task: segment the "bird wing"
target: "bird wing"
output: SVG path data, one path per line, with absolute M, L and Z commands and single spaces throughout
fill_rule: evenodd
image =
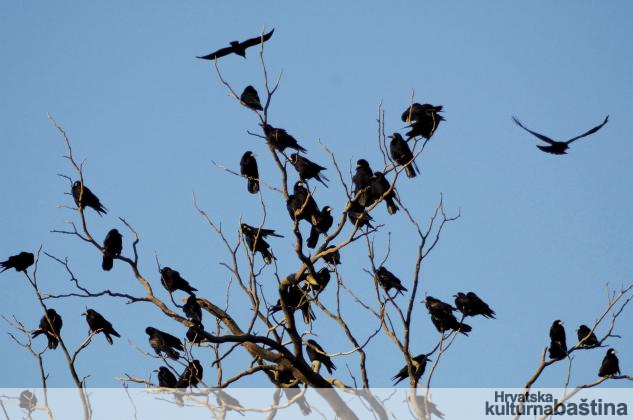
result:
M 524 126 L 517 118 L 513 116 L 512 118 L 515 123 L 522 128 L 538 138 L 543 141 L 552 145 L 553 145 L 557 142 L 548 137 L 533 131 Z
M 283 236 L 276 233 L 275 230 L 271 229 L 266 229 L 263 228 L 259 229 L 259 235 L 262 237 L 270 236 L 279 237 L 283 237 Z
M 595 127 L 582 134 L 571 139 L 566 141 L 567 145 L 573 142 L 574 141 L 592 134 L 596 132 L 604 126 L 608 121 L 609 116 L 607 115 L 602 123 Z
M 209 54 L 202 56 L 197 56 L 196 58 L 208 60 L 215 60 L 215 59 L 223 57 L 232 53 L 235 51 L 233 47 L 231 45 L 230 47 L 226 47 L 218 50 Z
M 241 43 L 241 47 L 245 49 L 259 44 L 265 42 L 270 39 L 274 31 L 274 27 L 269 33 L 252 38 L 249 39 Z

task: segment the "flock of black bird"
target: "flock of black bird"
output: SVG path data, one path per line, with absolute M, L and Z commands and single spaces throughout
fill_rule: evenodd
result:
M 287 199 L 287 211 L 294 222 L 306 221 L 310 226 L 310 234 L 306 242 L 308 248 L 315 249 L 321 235 L 326 236 L 333 223 L 332 208 L 326 205 L 320 209 L 307 185 L 314 179 L 326 187 L 328 179 L 323 172 L 326 168 L 302 155 L 308 151 L 284 129 L 263 122 L 261 126 L 268 144 L 286 158 L 298 174 L 298 179 Z M 347 219 L 358 228 L 373 228 L 370 212 L 374 204 L 384 201 L 391 216 L 398 211 L 396 191 L 384 172 L 373 171 L 367 159 L 358 159 L 352 181 L 353 197 L 348 204 Z M 395 169 L 401 168 L 410 179 L 420 173 L 408 141 L 420 137 L 429 141 L 444 118 L 442 106 L 414 103 L 403 112 L 401 118 L 407 125 L 406 139 L 398 132 L 392 133 L 389 150 Z M 312 274 L 307 271 L 297 281 L 294 274 L 289 275 L 280 293 L 287 308 L 292 311 L 301 310 L 305 323 L 310 323 L 316 318 L 310 306 L 310 294 L 317 295 L 323 291 L 330 280 L 330 268 L 342 263 L 337 246 L 330 245 L 321 250 L 322 258 L 327 265 Z M 464 318 L 480 315 L 486 318 L 495 318 L 495 312 L 473 292 L 455 294 L 455 306 L 428 295 L 423 301 L 438 332 L 442 333 L 454 331 L 467 335 L 473 328 L 463 322 Z M 189 295 L 182 309 L 185 315 L 194 325 L 188 329 L 186 336 L 190 342 L 200 344 L 209 336 L 202 324 L 202 311 L 194 288 L 175 269 L 164 267 L 160 269 L 160 283 L 171 294 L 180 290 Z M 240 230 L 245 242 L 252 254 L 260 253 L 265 264 L 270 264 L 276 259 L 266 238 L 283 238 L 273 230 L 241 223 Z M 167 367 L 162 366 L 157 370 L 159 386 L 169 388 L 196 387 L 202 380 L 203 368 L 199 360 L 191 360 L 178 379 Z M 150 326 L 146 330 L 150 345 L 158 356 L 179 360 L 184 349 L 183 343 L 179 338 Z M 32 334 L 34 338 L 42 334 L 48 338 L 48 349 L 55 350 L 59 344 L 59 336 L 63 325 L 61 316 L 53 309 L 49 308 Z M 75 203 L 81 211 L 91 208 L 101 216 L 108 211 L 93 192 L 79 180 L 72 184 L 71 193 Z M 549 145 L 537 147 L 547 153 L 564 154 L 572 142 L 596 132 L 608 122 L 608 115 L 601 124 L 582 134 L 564 142 L 556 141 L 527 128 L 517 119 L 513 117 L 516 124 Z M 374 283 L 383 289 L 389 300 L 408 291 L 400 279 L 385 267 L 381 266 L 374 271 Z M 106 234 L 102 249 L 102 270 L 112 270 L 114 260 L 121 257 L 123 239 L 118 230 L 112 229 Z M 246 49 L 269 40 L 275 29 L 263 35 L 242 42 L 232 41 L 230 46 L 197 58 L 213 60 L 232 54 L 245 57 Z M 251 151 L 245 151 L 240 162 L 240 174 L 247 179 L 247 192 L 257 194 L 260 190 L 260 180 L 256 155 Z M 113 337 L 121 337 L 110 322 L 93 309 L 86 309 L 85 315 L 91 334 L 103 333 L 108 343 L 113 344 Z M 550 330 L 549 357 L 559 361 L 568 355 L 565 333 L 562 321 L 556 320 Z M 306 353 L 317 369 L 322 363 L 331 374 L 336 367 L 327 353 L 315 340 L 306 341 Z M 299 392 L 292 372 L 281 370 L 277 372 L 266 372 L 274 383 L 283 387 L 289 399 Z M 1 272 L 11 268 L 24 273 L 34 262 L 34 254 L 22 252 L 0 263 Z M 244 106 L 256 112 L 264 110 L 257 90 L 249 84 L 238 98 Z M 603 377 L 621 373 L 614 349 L 609 348 L 598 373 Z M 582 324 L 578 330 L 578 348 L 594 348 L 602 345 L 590 328 Z M 417 382 L 424 373 L 428 355 L 421 354 L 411 359 L 413 374 Z M 410 376 L 407 364 L 393 378 L 396 384 Z M 20 406 L 30 407 L 36 397 L 24 394 L 20 396 Z M 281 298 L 270 310 L 271 315 L 282 310 Z M 298 403 L 304 413 L 309 413 L 309 405 L 300 399 Z M 289 157 L 284 153 L 287 149 L 295 150 Z M 218 394 L 218 400 L 233 398 Z M 461 312 L 460 320 L 455 316 L 454 311 Z M 182 399 L 177 396 L 177 402 L 182 404 Z

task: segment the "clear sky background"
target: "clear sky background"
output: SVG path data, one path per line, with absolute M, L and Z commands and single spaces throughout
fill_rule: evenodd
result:
M 282 83 L 270 109 L 270 123 L 288 129 L 309 151 L 308 157 L 329 167 L 329 179 L 337 178 L 317 138 L 333 149 L 346 171 L 350 162 L 365 157 L 377 168 L 382 161 L 375 138 L 378 104 L 383 103 L 388 134 L 403 127 L 399 118 L 414 89 L 417 101 L 444 105 L 446 118 L 418 163 L 423 173 L 414 180 L 401 179 L 398 191 L 420 221 L 426 222 L 442 192 L 449 215 L 461 210 L 462 218 L 448 226 L 422 270 L 421 291 L 448 301 L 455 292 L 474 290 L 497 311 L 497 320 L 473 319 L 471 336 L 458 338 L 437 369 L 435 387 L 520 387 L 536 368 L 553 320 L 564 319 L 570 346 L 579 323 L 592 323 L 606 305 L 605 284 L 618 288 L 633 281 L 633 202 L 630 185 L 633 172 L 633 50 L 631 46 L 633 5 L 627 1 L 508 2 L 504 1 L 280 2 L 166 2 L 11 2 L 0 4 L 0 119 L 2 207 L 0 229 L 0 257 L 39 248 L 68 259 L 78 278 L 93 290 L 107 288 L 143 293 L 123 263 L 107 273 L 101 271 L 99 253 L 71 237 L 48 233 L 78 215 L 57 205 L 72 204 L 67 182 L 56 173 L 72 174 L 60 135 L 46 118 L 50 112 L 71 136 L 77 157 L 84 158 L 86 183 L 110 210 L 106 218 L 87 211 L 91 228 L 100 241 L 113 226 L 125 234 L 124 253 L 129 254 L 132 240 L 116 217 L 123 216 L 141 233 L 141 269 L 164 299 L 153 257 L 174 268 L 211 300 L 222 304 L 229 275 L 218 263 L 227 259 L 221 243 L 192 208 L 191 193 L 196 192 L 201 206 L 235 238 L 240 217 L 254 225 L 262 219 L 257 197 L 247 194 L 244 181 L 215 168 L 211 159 L 235 169 L 244 150 L 259 152 L 262 178 L 280 183 L 263 141 L 245 132 L 258 129 L 255 116 L 228 96 L 209 63 L 195 58 L 237 39 L 242 40 L 274 27 L 274 36 L 266 45 L 266 58 L 273 77 L 283 70 Z M 144 328 L 150 324 L 182 337 L 185 330 L 148 304 L 127 305 L 122 301 L 73 299 L 51 303 L 64 318 L 63 337 L 74 348 L 85 338 L 87 327 L 81 315 L 87 304 L 105 315 L 123 336 L 111 348 L 101 336 L 80 356 L 79 370 L 93 386 L 119 386 L 113 379 L 124 373 L 144 377 L 159 366 L 129 346 L 128 340 L 149 351 Z M 382 204 L 372 216 L 386 227 L 375 238 L 384 249 L 388 232 L 392 233 L 393 251 L 387 266 L 409 286 L 413 271 L 415 235 L 402 212 L 390 217 Z M 1 275 L 0 312 L 35 328 L 42 314 L 24 277 L 10 270 Z M 1 324 L 2 387 L 38 386 L 35 359 L 8 339 Z M 388 386 L 404 359 L 387 338 L 376 339 L 369 347 L 368 367 L 372 386 Z M 547 155 L 536 148 L 537 140 L 513 124 L 510 116 L 517 115 L 529 128 L 565 140 L 598 124 L 608 113 L 611 121 L 593 137 L 574 143 L 566 156 Z M 237 90 L 251 83 L 262 92 L 262 76 L 255 48 L 245 60 L 234 55 L 221 60 L 220 67 Z M 373 290 L 363 242 L 343 252 L 341 269 L 348 283 L 358 290 Z M 632 307 L 624 313 L 609 344 L 618 349 L 623 373 L 633 373 Z M 412 352 L 429 352 L 439 338 L 422 303 L 416 306 Z M 604 351 L 577 352 L 571 385 L 594 381 Z M 68 278 L 60 265 L 43 257 L 39 278 L 46 291 L 69 291 Z M 350 346 L 320 312 L 314 331 L 328 352 L 349 351 Z M 269 207 L 267 226 L 291 236 L 290 221 L 276 193 L 264 191 Z M 72 385 L 61 351 L 45 353 L 51 387 Z M 297 268 L 289 241 L 272 239 L 282 275 Z M 334 181 L 329 189 L 317 188 L 316 201 L 340 211 L 345 204 L 340 186 Z M 352 305 L 345 313 L 363 337 L 377 322 Z M 538 385 L 555 387 L 564 385 L 567 363 L 548 368 Z M 231 310 L 241 320 L 249 318 L 235 289 Z M 276 284 L 268 268 L 267 298 L 274 301 Z M 244 366 L 243 357 L 227 364 L 226 375 Z M 337 358 L 338 373 L 349 384 L 343 358 Z M 264 377 L 255 377 L 243 385 L 267 385 Z M 209 354 L 195 350 L 208 368 Z M 214 379 L 215 371 L 209 367 L 204 376 Z M 323 294 L 331 302 L 333 287 Z M 355 369 L 356 357 L 347 360 Z

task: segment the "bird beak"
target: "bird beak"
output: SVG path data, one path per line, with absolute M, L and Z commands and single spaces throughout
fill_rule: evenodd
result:
M 87 313 L 85 312 L 80 315 L 81 316 L 87 316 Z

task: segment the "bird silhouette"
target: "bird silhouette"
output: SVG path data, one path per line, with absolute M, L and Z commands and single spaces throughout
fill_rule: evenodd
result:
M 390 145 L 390 153 L 393 160 L 399 165 L 404 167 L 408 178 L 412 178 L 416 176 L 414 156 L 407 143 L 399 133 L 395 133 L 389 138 L 392 138 Z
M 240 97 L 240 100 L 242 104 L 250 109 L 255 110 L 263 110 L 259 96 L 257 91 L 252 85 L 248 85 L 243 91 Z
M 616 351 L 614 349 L 610 348 L 607 352 L 603 360 L 598 374 L 600 377 L 604 377 L 611 376 L 617 374 L 621 374 L 619 366 L 619 361 L 616 355 Z
M 242 42 L 236 41 L 231 41 L 229 47 L 222 48 L 209 54 L 202 56 L 198 56 L 197 58 L 208 60 L 215 60 L 233 53 L 242 57 L 246 58 L 246 49 L 253 46 L 260 44 L 269 40 L 274 33 L 274 27 L 270 32 L 253 38 L 248 39 Z
M 321 171 L 326 169 L 326 168 L 296 153 L 290 154 L 290 161 L 294 167 L 297 171 L 301 180 L 306 181 L 313 178 L 317 180 L 327 187 L 327 184 L 323 181 L 330 181 Z
M 596 132 L 604 126 L 608 122 L 609 116 L 607 115 L 602 123 L 582 134 L 565 141 L 556 141 L 546 136 L 531 130 L 524 126 L 516 117 L 512 117 L 513 121 L 519 126 L 539 139 L 549 144 L 548 146 L 536 145 L 539 149 L 547 153 L 558 155 L 566 154 L 570 144 L 575 141 L 592 134 Z
M 422 136 L 428 140 L 433 136 L 440 122 L 445 120 L 443 116 L 439 115 L 439 112 L 442 112 L 443 106 L 436 106 L 429 104 L 424 104 L 414 103 L 404 111 L 401 117 L 403 122 L 412 123 L 407 127 L 411 129 L 406 134 L 409 139 L 418 136 Z
M 182 343 L 177 337 L 152 327 L 148 327 L 144 330 L 149 336 L 149 342 L 151 346 L 158 355 L 165 353 L 170 358 L 178 361 L 179 355 L 178 351 L 184 351 Z
M 41 318 L 38 329 L 34 330 L 31 335 L 33 339 L 41 334 L 45 334 L 48 340 L 48 348 L 52 350 L 56 349 L 59 343 L 59 337 L 63 324 L 61 316 L 53 309 L 46 309 L 46 315 Z
M 275 258 L 270 249 L 270 245 L 263 239 L 269 236 L 279 237 L 283 237 L 282 235 L 276 234 L 274 230 L 261 228 L 261 229 L 256 228 L 245 223 L 242 223 L 240 227 L 241 232 L 251 252 L 255 253 L 259 252 L 264 260 L 265 264 L 271 264 Z
M 103 243 L 103 248 L 102 269 L 105 271 L 110 271 L 113 266 L 113 259 L 121 255 L 122 249 L 122 236 L 117 229 L 111 229 L 106 236 Z
M 255 194 L 259 192 L 259 176 L 257 163 L 255 154 L 250 151 L 246 151 L 243 155 L 240 161 L 240 174 L 247 178 L 247 189 L 251 194 Z
M 388 294 L 391 289 L 396 289 L 396 295 L 400 293 L 404 294 L 404 292 L 408 290 L 402 285 L 400 280 L 396 276 L 383 266 L 380 266 L 375 272 L 375 279 L 385 291 Z
M 105 335 L 106 339 L 111 346 L 113 342 L 112 336 L 120 337 L 119 333 L 113 328 L 111 323 L 104 318 L 101 314 L 96 311 L 92 309 L 87 309 L 83 315 L 86 316 L 86 320 L 89 326 L 91 333 L 97 333 L 101 332 Z
M 16 271 L 26 272 L 27 268 L 31 266 L 34 262 L 34 254 L 27 252 L 23 251 L 16 255 L 11 256 L 6 260 L 0 263 L 0 267 L 2 267 L 1 273 L 13 267 Z
M 160 270 L 161 276 L 161 282 L 162 284 L 168 292 L 172 293 L 177 290 L 181 290 L 191 295 L 194 295 L 194 292 L 198 290 L 192 287 L 185 279 L 183 279 L 178 271 L 174 270 L 169 267 L 165 266 Z
M 84 185 L 79 181 L 75 181 L 72 186 L 71 191 L 75 203 L 80 209 L 84 209 L 86 207 L 90 207 L 94 209 L 100 216 L 107 213 L 107 209 L 102 205 L 99 199 L 88 187 Z
M 280 152 L 284 152 L 285 148 L 290 148 L 302 152 L 307 152 L 307 150 L 299 144 L 297 140 L 284 129 L 274 127 L 268 124 L 259 124 L 262 126 L 267 142 Z
M 318 214 L 314 214 L 312 218 L 313 224 L 312 223 L 310 234 L 306 242 L 308 248 L 315 248 L 317 244 L 320 233 L 326 235 L 328 230 L 332 226 L 333 222 L 333 218 L 331 214 L 331 210 L 332 210 L 330 206 L 325 206 Z
M 306 351 L 310 360 L 313 362 L 317 361 L 324 365 L 327 369 L 330 374 L 332 374 L 333 370 L 336 370 L 336 366 L 334 364 L 331 359 L 323 349 L 315 340 L 309 339 L 307 342 Z
M 487 318 L 495 318 L 495 312 L 482 300 L 473 292 L 469 292 L 466 294 L 460 292 L 455 295 L 455 305 L 464 316 L 471 316 L 482 315 Z
M 583 324 L 584 325 L 580 325 L 577 331 L 578 342 L 580 343 L 578 347 L 585 348 L 591 348 L 599 346 L 600 344 L 596 336 L 589 327 Z
M 426 354 L 421 354 L 412 358 L 413 373 L 417 381 L 424 373 L 427 362 L 430 361 Z M 394 386 L 400 382 L 408 377 L 408 365 L 406 365 L 391 379 L 395 381 Z
M 555 320 L 552 325 L 549 333 L 551 341 L 549 348 L 549 358 L 556 360 L 561 360 L 567 356 L 567 352 L 566 335 L 562 320 Z
M 372 199 L 372 203 L 380 199 L 384 195 L 384 200 L 388 209 L 388 213 L 392 215 L 396 213 L 399 209 L 394 201 L 396 198 L 395 187 L 387 194 L 391 186 L 384 173 L 376 171 L 370 181 L 370 190 Z

